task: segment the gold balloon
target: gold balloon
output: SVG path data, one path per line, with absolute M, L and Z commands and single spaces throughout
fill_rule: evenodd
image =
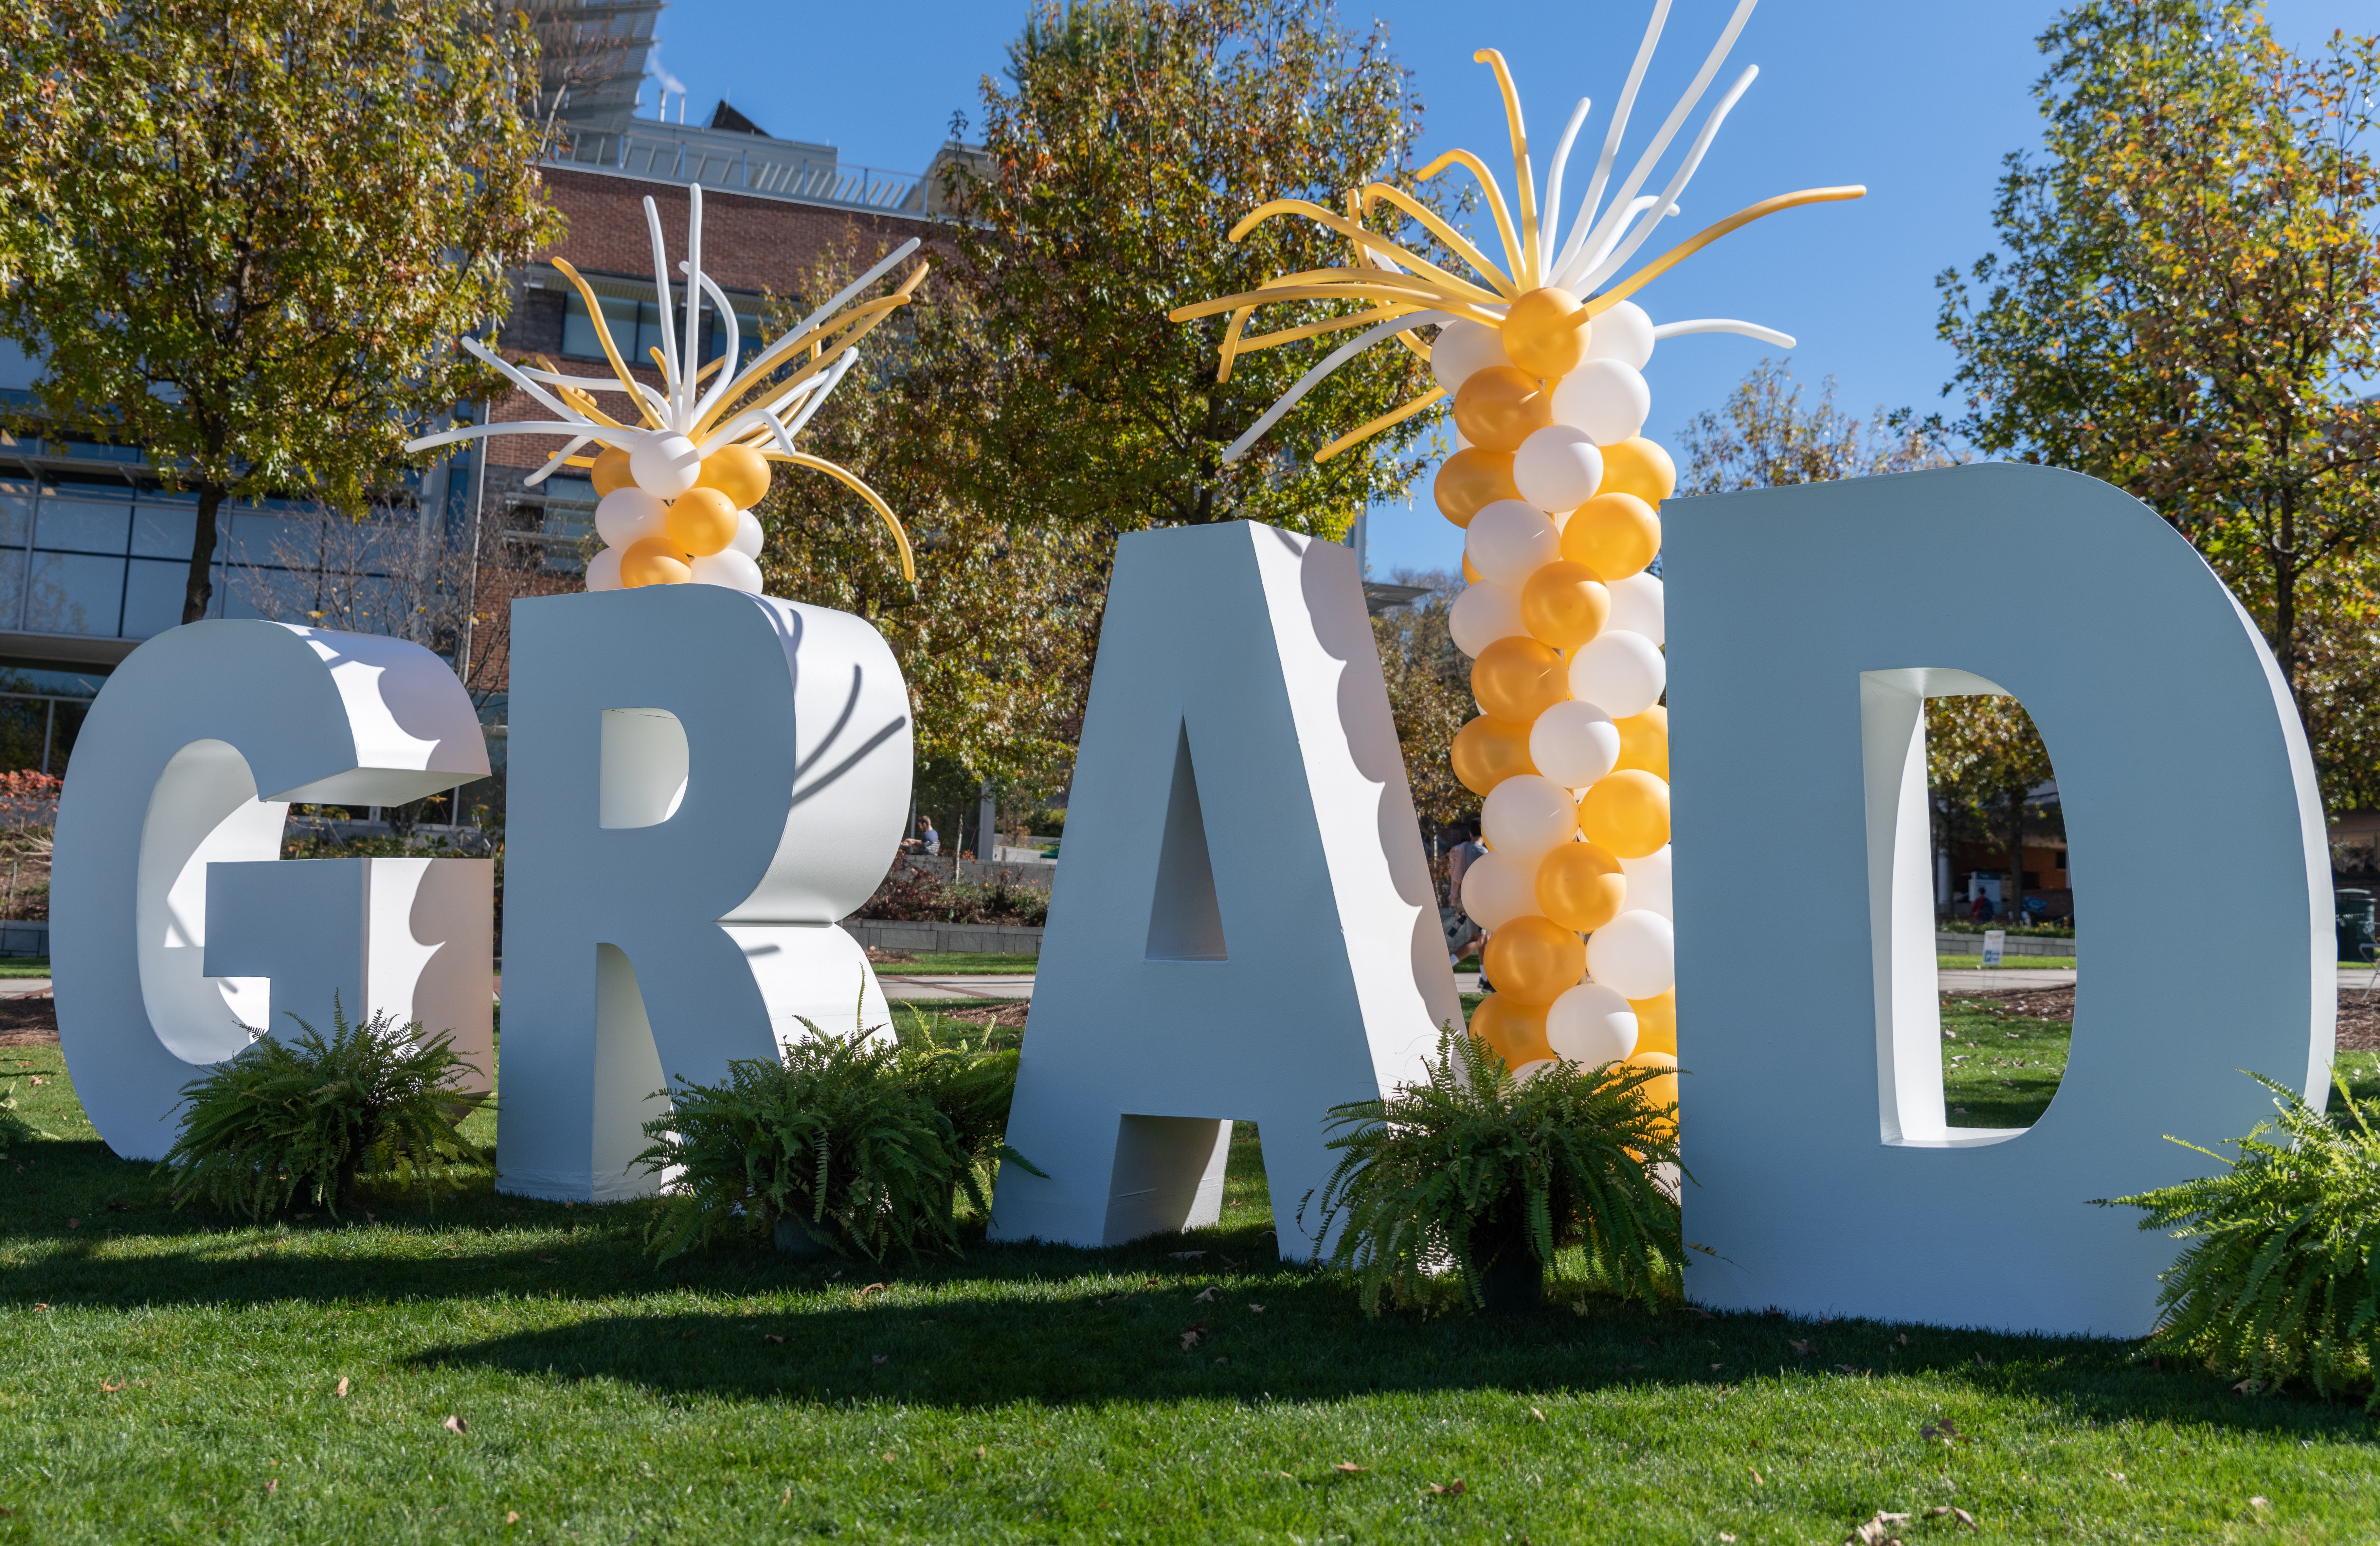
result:
M 1667 1054 L 1674 1058 L 1677 1047 L 1675 991 L 1673 987 L 1654 998 L 1629 1001 L 1631 1008 L 1637 1015 L 1639 1031 L 1636 1050 L 1638 1055 L 1649 1052 Z
M 731 545 L 739 529 L 738 511 L 729 495 L 715 488 L 698 485 L 675 500 L 666 512 L 666 528 L 671 544 L 680 552 L 703 557 L 722 551 Z
M 1585 971 L 1585 943 L 1576 933 L 1545 917 L 1529 915 L 1509 920 L 1489 933 L 1482 956 L 1482 970 L 1500 994 L 1521 1005 L 1538 1007 L 1548 1005 L 1564 991 L 1578 984 Z
M 634 486 L 628 452 L 616 448 L 605 448 L 595 457 L 591 472 L 592 486 L 599 499 L 621 488 Z
M 1513 458 L 1511 453 L 1489 451 L 1475 444 L 1458 451 L 1441 465 L 1433 482 L 1434 498 L 1442 514 L 1459 527 L 1466 527 L 1475 512 L 1491 501 L 1521 498 L 1512 476 Z
M 1523 1006 L 1501 993 L 1490 993 L 1473 1012 L 1469 1024 L 1471 1034 L 1496 1053 L 1511 1068 L 1555 1056 L 1546 1037 L 1547 1007 L 1543 1006 Z
M 1473 564 L 1466 552 L 1462 559 L 1461 566 L 1463 578 L 1467 584 L 1477 584 L 1482 582 L 1483 577 Z
M 1608 589 L 1586 565 L 1560 560 L 1536 569 L 1522 586 L 1519 601 L 1523 623 L 1536 639 L 1563 650 L 1574 649 L 1599 633 L 1609 617 L 1610 603 Z
M 1567 664 L 1558 650 L 1531 637 L 1507 636 L 1489 643 L 1475 660 L 1471 673 L 1472 693 L 1483 710 L 1492 718 L 1529 724 L 1548 707 L 1568 697 Z
M 1482 716 L 1464 725 L 1453 738 L 1451 755 L 1451 767 L 1461 783 L 1483 797 L 1504 779 L 1521 774 L 1537 773 L 1527 748 L 1531 726 Z
M 620 568 L 623 587 L 634 588 L 650 585 L 686 583 L 691 580 L 691 572 L 682 553 L 674 549 L 665 537 L 649 537 L 635 543 L 623 551 Z
M 1578 315 L 1583 304 L 1566 290 L 1549 286 L 1530 291 L 1512 303 L 1500 331 L 1506 356 L 1522 372 L 1551 381 L 1575 369 L 1585 356 L 1589 338 L 1588 327 Z
M 1529 434 L 1551 423 L 1551 393 L 1538 380 L 1507 365 L 1480 368 L 1465 379 L 1454 397 L 1454 415 L 1458 429 L 1474 446 L 1505 453 L 1515 452 Z
M 715 489 L 726 496 L 736 510 L 752 508 L 767 492 L 771 479 L 768 462 L 760 452 L 748 446 L 730 445 L 703 459 L 697 487 Z
M 1629 1067 L 1658 1069 L 1660 1073 L 1638 1088 L 1642 1096 L 1654 1109 L 1675 1106 L 1679 1100 L 1678 1061 L 1673 1054 L 1640 1050 L 1628 1060 Z
M 1640 769 L 1667 781 L 1669 775 L 1668 712 L 1665 706 L 1656 705 L 1640 714 L 1615 721 L 1621 742 L 1615 769 Z
M 1583 502 L 1569 517 L 1560 534 L 1563 559 L 1585 566 L 1607 585 L 1641 572 L 1660 550 L 1660 523 L 1651 505 L 1632 493 L 1610 491 L 1608 476 L 1604 491 Z
M 1676 470 L 1671 457 L 1659 444 L 1640 435 L 1602 448 L 1603 476 L 1597 493 L 1626 492 L 1657 505 L 1670 496 L 1676 487 Z
M 1590 842 L 1624 860 L 1650 856 L 1670 839 L 1670 788 L 1666 781 L 1640 768 L 1611 773 L 1590 787 L 1580 803 L 1580 829 Z
M 1546 916 L 1568 931 L 1590 932 L 1606 924 L 1621 912 L 1626 895 L 1626 879 L 1618 860 L 1601 847 L 1586 842 L 1568 842 L 1557 846 L 1539 864 L 1536 880 L 1536 897 Z M 1491 972 L 1490 981 L 1501 981 Z

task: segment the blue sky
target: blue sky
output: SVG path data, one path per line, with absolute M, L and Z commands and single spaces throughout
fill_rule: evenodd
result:
M 1866 199 L 1785 212 L 1732 236 L 1653 284 L 1640 297 L 1658 320 L 1718 315 L 1753 320 L 1798 336 L 1792 368 L 1806 381 L 1834 376 L 1843 405 L 1863 417 L 1876 405 L 1938 409 L 1953 362 L 1935 335 L 1937 272 L 1987 251 L 1994 186 L 2004 153 L 2036 143 L 2039 118 L 2029 91 L 2042 66 L 2033 41 L 2059 8 L 2042 0 L 1958 6 L 1923 0 L 1766 0 L 1738 41 L 1719 86 L 1747 63 L 1762 70 L 1681 202 L 1680 236 L 1777 191 L 1839 183 L 1866 184 Z M 954 110 L 976 111 L 979 78 L 999 70 L 1025 10 L 997 0 L 880 6 L 787 6 L 764 0 L 674 0 L 661 20 L 659 65 L 689 91 L 693 118 L 723 94 L 771 133 L 837 145 L 844 160 L 911 173 L 927 165 Z M 1469 55 L 1494 45 L 1511 61 L 1538 156 L 1547 157 L 1578 96 L 1597 103 L 1570 183 L 1581 187 L 1650 9 L 1649 0 L 1581 6 L 1530 1 L 1469 6 L 1393 1 L 1340 7 L 1351 26 L 1378 16 L 1426 103 L 1424 154 L 1467 146 L 1502 174 L 1511 162 L 1492 75 Z M 1694 412 L 1715 405 L 1770 347 L 1732 334 L 1668 341 L 1647 368 L 1656 404 L 1646 432 L 1670 442 Z M 1732 0 L 1676 0 L 1629 137 L 1641 145 L 1695 69 L 1732 8 Z M 1368 546 L 1372 572 L 1455 565 L 1461 535 L 1437 514 L 1423 489 L 1416 505 L 1378 509 Z M 2274 0 L 2269 13 L 2283 42 L 2308 49 L 2339 28 L 2372 29 L 2370 0 Z

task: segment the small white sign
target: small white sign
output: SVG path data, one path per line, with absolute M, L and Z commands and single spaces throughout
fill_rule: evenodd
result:
M 2004 930 L 1991 930 L 1985 933 L 1981 965 L 1985 968 L 1998 967 L 2002 962 L 2006 936 Z

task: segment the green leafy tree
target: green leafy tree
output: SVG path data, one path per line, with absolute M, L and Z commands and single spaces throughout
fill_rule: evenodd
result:
M 162 477 L 200 496 L 183 620 L 205 614 L 220 506 L 226 498 L 304 490 L 354 513 L 399 465 L 402 440 L 485 385 L 480 368 L 450 344 L 506 309 L 506 271 L 559 233 L 540 185 L 537 52 L 525 20 L 492 0 L 20 0 L 0 18 L 0 332 L 44 361 L 35 417 L 50 429 L 146 447 Z
M 1835 380 L 1827 377 L 1815 403 L 1804 404 L 1803 384 L 1792 377 L 1790 359 L 1763 360 L 1747 374 L 1718 410 L 1703 409 L 1689 421 L 1681 438 L 1688 464 L 1681 479 L 1681 494 L 1707 494 L 1902 472 L 1949 465 L 1961 459 L 1949 450 L 1944 429 L 1937 418 L 1918 419 L 1910 408 L 1877 412 L 1864 423 L 1837 407 Z
M 2032 810 L 2031 791 L 2055 776 L 2046 749 L 2029 715 L 2015 698 L 1998 694 L 1929 698 L 1925 707 L 1928 775 L 1938 815 L 1945 818 L 1950 836 L 1968 824 L 2004 842 L 2009 857 L 2009 880 L 2001 900 L 2011 915 L 2022 920 L 2023 889 L 2022 848 Z
M 1398 572 L 1399 584 L 1428 586 L 1428 594 L 1374 616 L 1373 627 L 1389 699 L 1417 815 L 1426 823 L 1444 824 L 1477 818 L 1481 800 L 1454 778 L 1451 762 L 1453 737 L 1477 712 L 1469 689 L 1469 662 L 1452 644 L 1448 621 L 1453 599 L 1462 589 L 1460 579 L 1443 573 Z
M 913 534 L 918 574 L 915 588 L 903 580 L 891 539 L 878 517 L 839 481 L 782 467 L 758 513 L 767 536 L 761 558 L 770 593 L 852 611 L 867 618 L 887 637 L 911 690 L 922 810 L 974 809 L 980 782 L 1040 794 L 1063 787 L 1073 762 L 1104 603 L 1112 537 L 1104 528 L 1032 520 L 989 498 L 978 465 L 991 452 L 1000 373 L 974 290 L 938 266 L 912 302 L 869 341 L 861 361 L 804 432 L 806 449 L 855 470 L 885 498 Z M 768 318 L 782 325 L 843 287 L 885 255 L 851 238 L 828 245 L 804 279 L 801 295 L 770 299 Z
M 1982 449 L 2092 473 L 2141 497 L 2199 547 L 2257 618 L 2287 680 L 2305 707 L 2322 578 L 2366 552 L 2380 520 L 2380 416 L 2367 383 L 2380 369 L 2380 177 L 2366 149 L 2380 43 L 2340 34 L 2314 55 L 2296 55 L 2271 38 L 2259 0 L 2094 0 L 2070 7 L 2038 41 L 2051 66 L 2034 88 L 2047 126 L 2040 155 L 2010 154 L 1994 216 L 2003 251 L 1941 275 L 1940 334 L 1957 349 L 1968 412 L 1957 427 Z M 2325 772 L 2346 759 L 2317 741 Z
M 1342 335 L 1240 356 L 1227 382 L 1216 381 L 1224 319 L 1183 325 L 1166 317 L 1177 306 L 1250 289 L 1279 273 L 1346 265 L 1347 243 L 1305 221 L 1270 221 L 1236 244 L 1227 234 L 1257 202 L 1300 197 L 1340 210 L 1347 191 L 1408 167 L 1422 111 L 1380 29 L 1352 35 L 1320 0 L 1037 0 L 1009 59 L 1005 86 L 985 79 L 983 156 L 948 165 L 948 196 L 968 218 L 952 233 L 970 284 L 979 290 L 1001 371 L 990 456 L 980 467 L 1011 515 L 1105 524 L 1118 529 L 1252 518 L 1337 537 L 1371 500 L 1402 492 L 1419 470 L 1420 417 L 1318 465 L 1314 450 L 1428 388 L 1426 365 L 1407 350 L 1369 350 L 1305 398 L 1290 427 L 1227 466 L 1221 453 Z M 1284 328 L 1335 314 L 1320 303 L 1271 319 Z

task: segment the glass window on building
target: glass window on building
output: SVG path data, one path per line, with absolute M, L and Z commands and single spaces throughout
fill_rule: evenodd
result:
M 27 597 L 26 627 L 30 632 L 105 636 L 116 636 L 122 611 L 126 560 L 88 554 L 36 550 L 32 556 Z
M 131 490 L 63 483 L 45 489 L 37 509 L 34 546 L 38 550 L 123 556 L 128 549 L 132 512 Z

